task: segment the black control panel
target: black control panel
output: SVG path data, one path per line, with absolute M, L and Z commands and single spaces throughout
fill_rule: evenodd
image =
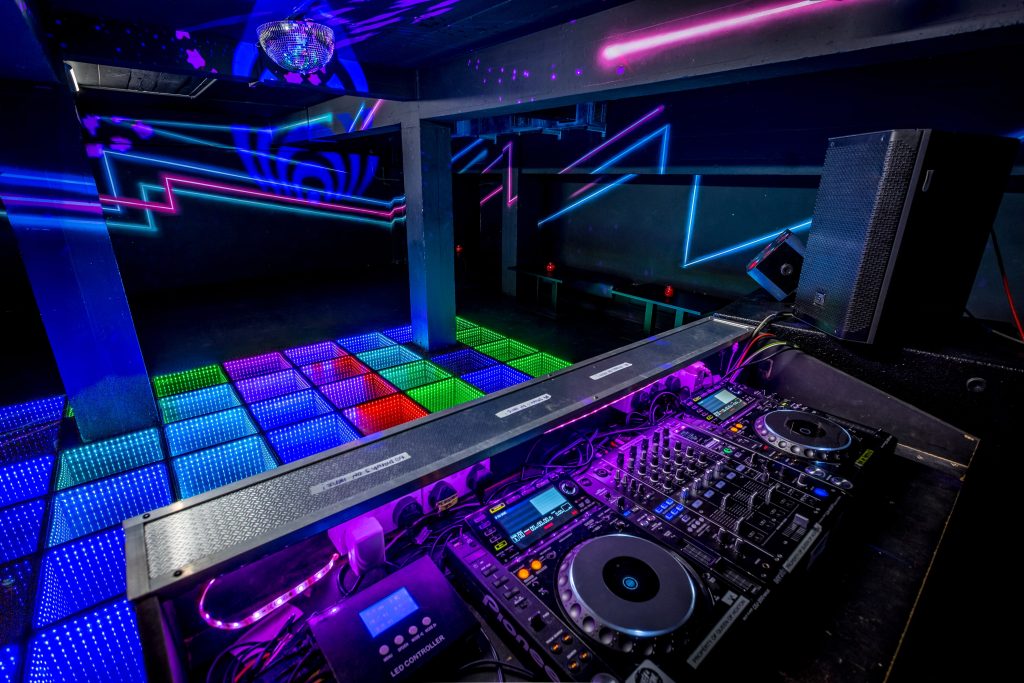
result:
M 530 482 L 467 519 L 472 531 L 448 544 L 448 564 L 471 599 L 520 647 L 527 660 L 553 680 L 678 680 L 699 667 L 727 636 L 815 554 L 877 455 L 889 453 L 896 444 L 888 435 L 734 383 L 721 383 L 694 393 L 679 410 L 597 452 L 587 465 Z

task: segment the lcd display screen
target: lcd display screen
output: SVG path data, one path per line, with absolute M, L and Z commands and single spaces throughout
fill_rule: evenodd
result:
M 407 589 L 402 588 L 382 599 L 358 613 L 361 619 L 372 637 L 376 637 L 394 626 L 419 609 L 418 605 Z
M 700 400 L 697 404 L 719 419 L 726 419 L 740 410 L 746 405 L 744 401 L 728 390 L 723 389 Z
M 551 486 L 520 502 L 496 512 L 493 516 L 494 521 L 506 531 L 511 542 L 520 548 L 529 547 L 572 519 L 578 513 L 572 503 L 565 499 L 555 487 Z

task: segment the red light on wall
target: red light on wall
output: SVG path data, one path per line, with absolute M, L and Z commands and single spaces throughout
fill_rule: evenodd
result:
M 455 247 L 455 252 L 457 255 L 461 255 L 463 253 L 464 249 L 464 248 L 461 244 L 457 244 Z
M 553 273 L 556 269 L 556 265 L 552 262 L 548 262 L 545 267 L 545 271 L 549 274 Z
M 673 286 L 669 284 L 664 287 L 663 293 L 666 298 L 670 298 L 674 295 L 675 291 Z

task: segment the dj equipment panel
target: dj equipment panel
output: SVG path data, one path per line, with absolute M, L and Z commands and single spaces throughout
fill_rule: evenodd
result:
M 685 680 L 774 590 L 816 554 L 875 460 L 891 456 L 895 441 L 888 435 L 728 381 L 703 390 L 687 399 L 684 409 L 615 447 L 595 454 L 591 463 L 572 472 L 533 481 L 469 518 L 472 533 L 449 544 L 449 556 L 457 582 L 498 627 L 513 633 L 523 652 L 553 680 L 663 680 Z

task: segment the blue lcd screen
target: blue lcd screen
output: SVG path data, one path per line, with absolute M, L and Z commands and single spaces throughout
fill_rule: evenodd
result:
M 400 622 L 405 618 L 419 609 L 418 605 L 407 589 L 402 588 L 358 613 L 360 617 L 370 634 L 374 638 Z

